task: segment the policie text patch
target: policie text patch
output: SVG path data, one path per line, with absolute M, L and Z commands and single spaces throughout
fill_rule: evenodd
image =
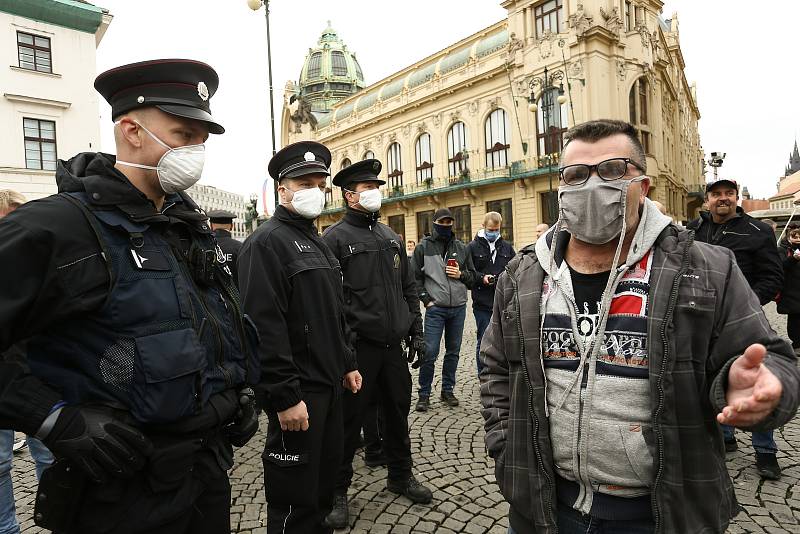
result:
M 284 451 L 271 451 L 267 450 L 262 456 L 262 458 L 280 467 L 292 467 L 308 464 L 309 455 L 306 453 L 296 453 Z

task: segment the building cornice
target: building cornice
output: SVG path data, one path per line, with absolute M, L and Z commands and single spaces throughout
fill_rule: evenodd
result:
M 37 21 L 56 25 L 91 34 L 95 34 L 103 21 L 104 10 L 91 4 L 75 0 L 0 0 L 0 11 L 13 15 Z
M 8 100 L 13 102 L 17 102 L 40 105 L 62 109 L 67 109 L 71 106 L 71 102 L 66 102 L 34 97 L 22 95 L 4 93 L 4 97 Z

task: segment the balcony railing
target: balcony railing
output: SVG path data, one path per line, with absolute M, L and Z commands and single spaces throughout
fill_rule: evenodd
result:
M 436 194 L 500 182 L 509 182 L 515 179 L 555 172 L 558 166 L 558 154 L 538 158 L 532 158 L 514 162 L 509 166 L 492 169 L 487 168 L 473 171 L 468 171 L 455 176 L 435 177 L 417 182 L 394 186 L 387 184 L 380 188 L 382 192 L 385 204 L 432 194 Z M 329 214 L 338 212 L 344 209 L 340 191 L 334 190 L 334 198 L 326 203 L 323 213 Z

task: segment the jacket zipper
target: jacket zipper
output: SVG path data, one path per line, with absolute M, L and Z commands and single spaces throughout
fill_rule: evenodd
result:
M 657 439 L 659 460 L 658 467 L 652 490 L 651 499 L 655 522 L 655 533 L 661 532 L 661 518 L 657 495 L 657 490 L 663 476 L 664 460 L 664 439 L 661 431 L 660 418 L 664 406 L 665 396 L 663 385 L 663 381 L 668 360 L 669 346 L 666 334 L 667 326 L 670 322 L 676 305 L 681 277 L 688 271 L 689 250 L 693 243 L 695 234 L 690 230 L 683 253 L 680 269 L 674 278 L 667 310 L 659 332 L 664 352 L 656 386 L 659 392 L 659 401 L 657 406 L 653 423 L 654 431 Z
M 521 323 L 521 308 L 518 295 L 519 291 L 518 286 L 518 281 L 510 269 L 506 268 L 508 274 L 514 288 L 514 304 L 517 317 L 516 320 L 517 334 L 519 338 L 523 376 L 528 387 L 528 401 L 530 414 L 534 421 L 533 447 L 535 452 L 540 469 L 547 483 L 548 490 L 545 496 L 545 501 L 548 510 L 551 515 L 550 518 L 555 525 L 555 519 L 552 515 L 552 504 L 551 495 L 553 491 L 553 482 L 546 470 L 538 444 L 539 430 L 540 422 L 534 411 L 533 391 L 532 384 L 528 370 L 525 355 L 524 335 Z
M 217 320 L 207 305 L 205 297 L 201 291 L 200 293 L 200 301 L 204 309 L 206 316 L 213 327 L 215 343 L 217 350 L 215 356 L 215 361 L 223 376 L 225 384 L 228 387 L 233 383 L 229 372 L 223 365 L 222 345 L 221 336 L 221 329 Z
M 390 320 L 389 315 L 392 311 L 389 305 L 389 299 L 387 290 L 385 284 L 383 285 L 384 301 L 384 306 L 387 311 L 385 325 L 385 331 L 387 335 L 391 332 L 391 324 L 394 322 Z M 378 253 L 379 269 L 380 267 L 380 262 L 382 258 L 382 245 L 379 239 L 376 235 L 374 231 L 374 226 L 370 223 L 369 229 L 378 248 Z

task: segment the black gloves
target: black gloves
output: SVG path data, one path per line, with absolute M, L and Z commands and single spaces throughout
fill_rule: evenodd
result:
M 414 335 L 409 337 L 407 341 L 407 359 L 413 369 L 419 368 L 426 359 L 426 344 L 423 337 Z
M 43 441 L 56 456 L 68 459 L 74 466 L 79 467 L 95 482 L 103 483 L 110 477 L 130 477 L 137 471 L 141 470 L 152 451 L 152 444 L 139 430 L 117 420 L 109 408 L 72 406 L 63 406 L 52 429 Z
M 231 444 L 236 447 L 242 447 L 255 435 L 259 427 L 258 414 L 258 410 L 256 409 L 255 394 L 251 388 L 247 387 L 239 391 L 239 400 L 240 408 L 233 422 L 225 428 L 225 432 L 229 439 Z

